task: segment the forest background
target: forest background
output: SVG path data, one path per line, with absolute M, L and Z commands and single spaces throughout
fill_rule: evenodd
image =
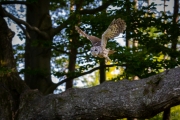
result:
M 16 65 L 19 74 L 25 83 L 32 89 L 37 89 L 45 95 L 53 93 L 58 94 L 70 88 L 85 88 L 95 86 L 109 80 L 114 81 L 128 79 L 132 81 L 145 78 L 179 66 L 179 39 L 180 41 L 179 32 L 179 0 L 173 0 L 114 0 L 110 1 L 106 0 L 91 0 L 87 1 L 81 0 L 62 0 L 61 2 L 57 0 L 38 0 L 16 1 L 1 0 L 1 5 L 8 12 L 6 20 L 11 30 L 16 31 L 16 36 L 12 42 L 13 43 L 14 57 L 16 61 Z M 80 36 L 75 30 L 74 26 L 77 25 L 81 27 L 86 33 L 100 37 L 114 18 L 120 18 L 124 19 L 127 25 L 126 31 L 115 39 L 108 42 L 108 47 L 118 51 L 110 57 L 112 61 L 107 63 L 102 59 L 94 57 L 89 52 L 91 45 L 90 41 Z M 172 107 L 170 115 L 170 108 L 163 112 L 150 119 L 151 120 L 157 120 L 169 118 L 178 120 L 180 117 L 180 106 Z

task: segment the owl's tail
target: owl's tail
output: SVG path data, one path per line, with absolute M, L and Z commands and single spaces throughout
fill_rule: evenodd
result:
M 75 28 L 79 34 L 80 34 L 84 37 L 89 38 L 89 35 L 88 35 L 77 26 L 75 26 Z

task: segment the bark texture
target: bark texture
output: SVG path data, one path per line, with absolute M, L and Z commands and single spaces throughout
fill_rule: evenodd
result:
M 68 89 L 67 91 L 57 95 L 52 94 L 44 96 L 37 90 L 30 90 L 20 78 L 16 72 L 14 59 L 13 58 L 11 40 L 13 36 L 13 32 L 8 28 L 6 23 L 2 17 L 0 17 L 0 24 L 3 29 L 0 29 L 0 48 L 2 48 L 0 52 L 0 59 L 1 63 L 0 66 L 1 70 L 0 79 L 0 119 L 11 120 L 73 120 L 77 119 L 82 120 L 90 120 L 99 119 L 108 120 L 108 119 L 129 117 L 136 118 L 149 118 L 164 110 L 180 103 L 180 68 L 171 69 L 164 72 L 160 74 L 149 77 L 141 80 L 135 81 L 124 80 L 116 82 L 105 82 L 98 86 L 93 87 L 89 88 L 79 89 Z
M 50 120 L 62 119 L 63 120 L 73 120 L 75 119 L 90 120 L 103 118 L 105 120 L 107 119 L 128 117 L 139 118 L 149 118 L 166 109 L 180 103 L 180 68 L 176 68 L 148 78 L 136 81 L 123 80 L 118 82 L 105 82 L 98 86 L 82 89 L 70 89 L 60 94 L 56 95 L 38 96 L 39 95 L 34 96 L 29 100 L 27 95 L 27 98 L 23 100 L 21 98 L 18 120 L 24 120 L 26 117 L 26 120 L 34 119 L 43 120 L 43 119 Z
M 36 0 L 38 1 L 28 5 L 27 6 L 27 23 L 38 28 L 47 34 L 47 38 L 34 31 L 27 28 L 27 32 L 29 33 L 30 38 L 27 37 L 26 42 L 25 51 L 25 81 L 28 86 L 32 89 L 38 89 L 44 94 L 46 94 L 53 93 L 53 89 L 52 91 L 47 91 L 47 90 L 53 83 L 51 80 L 51 68 L 50 63 L 51 55 L 51 51 L 52 37 L 48 34 L 52 27 L 51 19 L 49 13 L 49 0 Z
M 78 15 L 94 14 L 106 9 L 114 0 L 109 1 L 105 2 L 100 6 L 96 8 L 92 9 L 81 9 L 85 3 L 85 1 L 81 0 L 75 1 L 77 0 L 71 0 L 72 2 L 72 6 L 76 5 L 76 10 L 71 13 L 67 19 L 67 20 L 62 23 L 57 27 L 53 28 L 52 25 L 51 16 L 50 18 L 49 11 L 51 2 L 48 0 L 37 0 L 33 1 L 29 0 L 27 1 L 0 1 L 0 16 L 5 17 L 7 17 L 11 19 L 20 26 L 27 38 L 26 40 L 25 51 L 25 70 L 23 71 L 25 74 L 25 81 L 28 86 L 32 89 L 38 89 L 45 95 L 53 92 L 57 87 L 58 86 L 65 82 L 67 82 L 67 88 L 68 88 L 72 87 L 72 83 L 73 79 L 79 76 L 81 75 L 78 75 L 74 77 L 70 76 L 69 74 L 68 78 L 56 84 L 54 84 L 51 80 L 51 69 L 50 62 L 51 56 L 52 38 L 57 34 L 63 29 L 69 27 L 70 23 L 72 23 L 72 20 L 77 20 L 77 22 L 73 22 L 73 26 L 79 22 L 79 18 Z M 26 22 L 17 18 L 3 9 L 1 5 L 2 4 L 4 5 L 9 4 L 23 4 L 27 6 Z M 71 71 L 74 71 L 76 62 L 75 60 L 77 52 L 77 49 L 74 51 L 75 48 L 70 47 L 72 48 L 69 49 L 73 51 L 69 54 L 71 60 L 68 68 L 70 72 Z M 61 1 L 59 6 L 66 6 L 66 2 Z M 77 35 L 75 35 L 75 39 L 71 36 L 76 43 L 79 43 L 75 40 L 77 40 Z M 83 73 L 82 74 L 82 75 L 86 73 L 89 73 L 87 72 Z M 64 52 L 68 54 L 69 53 L 64 51 Z
M 2 14 L 0 13 L 0 78 L 0 119 L 5 120 L 78 120 L 96 120 L 101 119 L 106 120 L 116 118 L 122 118 L 126 117 L 137 118 L 149 118 L 153 116 L 162 111 L 166 110 L 171 107 L 180 104 L 180 68 L 171 69 L 157 75 L 152 76 L 141 80 L 135 81 L 124 80 L 116 82 L 104 82 L 100 85 L 94 87 L 81 89 L 68 89 L 67 91 L 57 95 L 51 94 L 45 96 L 41 94 L 37 89 L 31 90 L 26 85 L 20 78 L 17 73 L 15 66 L 15 62 L 13 56 L 11 41 L 14 34 L 7 26 Z
M 1 10 L 0 17 L 0 59 L 0 119 L 3 120 L 13 120 L 17 118 L 18 111 L 20 102 L 20 95 L 25 91 L 30 89 L 26 86 L 18 75 L 17 73 L 15 59 L 14 61 L 13 54 L 12 46 L 11 42 L 13 37 L 15 33 L 8 28 L 6 23 L 4 19 L 2 14 L 3 12 Z M 1 5 L 0 7 L 1 9 Z

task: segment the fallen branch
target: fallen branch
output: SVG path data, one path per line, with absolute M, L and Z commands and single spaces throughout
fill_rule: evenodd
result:
M 71 120 L 79 119 L 77 120 L 96 120 L 100 119 L 107 120 L 127 117 L 140 118 L 148 118 L 152 117 L 158 113 L 172 106 L 180 104 L 180 68 L 175 68 L 177 69 L 172 69 L 156 75 L 141 80 L 135 81 L 124 80 L 116 82 L 105 82 L 102 84 L 94 87 L 81 89 L 70 89 L 60 94 L 56 95 L 51 94 L 47 96 L 37 96 L 26 104 L 22 104 L 24 103 L 23 99 L 20 104 L 21 108 L 19 114 L 19 120 L 26 118 L 28 120 L 35 118 L 38 119 L 42 119 L 51 120 L 52 118 L 56 119 Z M 27 96 L 26 102 L 28 100 Z

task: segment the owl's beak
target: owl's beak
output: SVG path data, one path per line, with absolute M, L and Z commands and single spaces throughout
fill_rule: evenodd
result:
M 98 56 L 99 52 L 97 51 L 95 51 L 91 49 L 91 54 L 96 57 Z

